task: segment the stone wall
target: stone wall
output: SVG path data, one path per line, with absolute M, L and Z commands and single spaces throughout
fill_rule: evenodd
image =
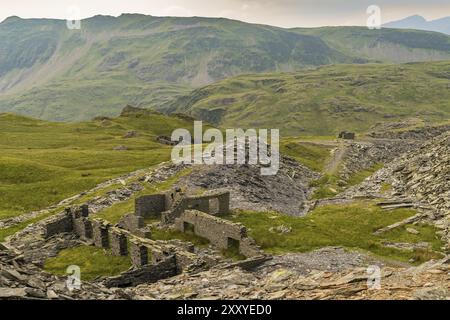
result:
M 174 200 L 171 204 L 170 209 L 162 213 L 161 219 L 164 224 L 169 224 L 174 223 L 175 219 L 179 217 L 185 210 L 196 210 L 213 215 L 220 216 L 228 214 L 230 209 L 230 192 L 227 191 L 223 192 L 217 192 L 206 195 L 185 197 L 180 194 Z
M 87 206 L 76 206 L 78 207 L 67 208 L 66 211 L 55 216 L 46 221 L 44 228 L 44 237 L 49 238 L 57 234 L 73 232 L 79 236 L 82 240 L 86 240 L 93 239 L 93 231 L 92 222 L 88 219 L 89 213 Z
M 144 217 L 136 215 L 132 213 L 130 213 L 121 218 L 121 219 L 118 224 L 119 227 L 128 231 L 140 237 L 146 238 L 150 238 L 151 234 L 151 230 L 147 228 L 144 219 Z
M 108 278 L 102 283 L 107 287 L 123 287 L 136 286 L 140 284 L 147 283 L 152 283 L 162 279 L 172 277 L 178 274 L 176 262 L 174 255 L 160 262 L 137 269 L 133 269 L 125 272 L 117 276 Z
M 146 218 L 151 217 L 160 217 L 161 213 L 166 210 L 166 194 L 156 194 L 152 195 L 146 195 L 135 199 L 135 215 Z
M 48 220 L 48 221 L 45 225 L 45 229 L 44 233 L 45 238 L 49 238 L 55 235 L 68 232 L 72 232 L 73 230 L 73 224 L 71 215 L 67 212 L 63 212 L 55 216 Z
M 226 192 L 221 192 L 213 193 L 206 195 L 191 197 L 187 197 L 186 200 L 187 204 L 186 205 L 187 209 L 198 210 L 206 213 L 213 214 L 218 216 L 229 214 L 230 192 Z M 214 209 L 212 204 L 217 201 L 217 207 Z
M 136 267 L 142 267 L 149 264 L 149 258 L 148 260 L 149 251 L 147 246 L 141 242 L 135 240 L 131 240 L 130 243 L 130 256 L 132 264 Z
M 162 213 L 161 218 L 161 222 L 166 225 L 172 224 L 178 216 L 179 217 L 186 209 L 186 201 L 183 199 L 178 199 L 177 201 L 173 203 L 171 209 L 166 211 Z
M 355 133 L 344 131 L 339 133 L 338 138 L 343 139 L 350 140 L 354 140 L 356 136 Z
M 110 224 L 104 221 L 99 219 L 95 219 L 92 223 L 94 245 L 101 248 L 109 248 L 109 232 Z
M 191 221 L 187 212 L 197 212 L 203 215 L 193 222 L 199 235 L 209 239 L 220 248 L 228 248 L 232 238 L 240 244 L 240 251 L 247 256 L 255 256 L 259 254 L 258 249 L 250 239 L 246 237 L 246 231 L 244 227 L 215 217 L 211 214 L 221 215 L 228 213 L 230 196 L 229 192 L 219 192 L 203 196 L 187 197 L 179 190 L 174 190 L 166 194 L 153 195 L 136 198 L 136 212 L 124 216 L 115 227 L 101 219 L 90 219 L 88 205 L 76 206 L 69 208 L 62 214 L 47 223 L 45 229 L 45 234 L 47 238 L 59 233 L 72 233 L 84 241 L 100 248 L 110 249 L 113 255 L 122 256 L 129 256 L 134 269 L 107 280 L 108 286 L 125 286 L 154 281 L 180 273 L 187 270 L 192 271 L 202 270 L 211 263 L 194 253 L 194 246 L 167 241 L 156 241 L 150 239 L 150 231 L 146 227 L 144 218 L 161 216 L 163 222 L 171 223 L 178 217 L 183 216 L 185 220 Z M 196 208 L 205 211 L 185 211 L 190 208 Z M 168 207 L 172 209 L 165 212 L 163 210 Z
M 120 229 L 113 227 L 109 229 L 109 234 L 110 246 L 112 254 L 118 256 L 127 256 L 128 254 L 128 241 L 126 235 L 122 233 Z
M 116 227 L 101 219 L 89 220 L 89 211 L 87 206 L 74 206 L 49 220 L 44 226 L 45 237 L 48 238 L 60 233 L 72 232 L 81 239 L 98 247 L 111 249 L 112 254 L 119 256 L 125 256 L 129 255 L 133 265 L 136 267 L 140 267 L 161 262 L 173 255 L 177 263 L 177 270 L 180 272 L 186 268 L 191 268 L 194 266 L 200 266 L 204 263 L 194 254 L 192 245 L 179 243 L 176 241 L 157 241 L 146 238 L 147 234 L 142 235 L 137 231 L 146 231 L 142 228 L 134 228 L 143 226 L 143 218 L 132 214 Z
M 247 230 L 243 225 L 225 220 L 200 211 L 192 210 L 187 210 L 182 213 L 180 217 L 175 220 L 175 228 L 183 232 L 189 231 L 187 229 L 193 228 L 194 233 L 199 236 L 208 239 L 214 245 L 222 249 L 227 249 L 235 243 L 239 243 L 239 252 L 247 257 L 262 255 L 261 250 L 256 245 L 252 239 L 247 237 Z
M 179 188 L 175 188 L 165 194 L 165 207 L 164 211 L 166 211 L 173 207 L 173 206 L 185 197 L 184 193 Z

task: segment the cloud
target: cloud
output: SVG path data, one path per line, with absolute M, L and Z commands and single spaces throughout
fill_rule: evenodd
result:
M 99 14 L 119 15 L 123 13 L 139 13 L 163 16 L 196 16 L 223 17 L 242 20 L 250 22 L 274 25 L 285 27 L 296 27 L 303 26 L 307 27 L 329 25 L 365 25 L 367 18 L 366 10 L 369 5 L 375 4 L 381 7 L 381 12 L 383 21 L 400 19 L 410 15 L 419 14 L 430 20 L 450 14 L 450 0 L 302 0 L 126 0 L 42 0 L 38 1 L 22 0 L 0 0 L 2 8 L 0 12 L 0 20 L 12 15 L 27 17 L 65 18 L 67 7 L 74 5 L 80 6 L 83 18 Z
M 189 17 L 190 16 L 194 16 L 193 12 L 190 10 L 186 8 L 180 6 L 174 5 L 162 9 L 163 15 L 172 16 L 185 16 Z

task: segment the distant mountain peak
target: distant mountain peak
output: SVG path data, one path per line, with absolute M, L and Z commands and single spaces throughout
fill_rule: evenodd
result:
M 390 22 L 382 26 L 384 27 L 391 28 L 413 29 L 429 31 L 439 32 L 447 34 L 450 34 L 450 17 L 445 17 L 434 20 L 427 20 L 423 17 L 419 15 L 413 15 L 403 19 L 395 21 Z
M 9 17 L 8 17 L 0 23 L 14 22 L 15 21 L 24 20 L 18 16 L 11 16 Z
M 411 21 L 416 21 L 427 22 L 427 21 L 423 16 L 419 15 L 413 15 L 408 17 L 402 20 L 404 21 L 408 20 Z

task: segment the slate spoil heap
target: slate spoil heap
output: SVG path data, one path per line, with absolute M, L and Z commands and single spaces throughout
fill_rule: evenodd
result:
M 121 289 L 109 289 L 97 283 L 83 282 L 80 290 L 76 290 L 70 291 L 66 286 L 67 277 L 59 277 L 48 273 L 33 264 L 25 262 L 20 255 L 5 246 L 0 244 L 0 299 L 27 299 L 31 300 L 42 299 L 56 299 L 60 300 L 87 299 L 98 299 L 102 300 L 113 299 L 130 299 Z

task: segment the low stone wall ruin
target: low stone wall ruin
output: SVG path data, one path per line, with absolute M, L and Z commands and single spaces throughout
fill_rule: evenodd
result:
M 136 215 L 137 214 L 131 213 L 130 213 L 121 218 L 118 224 L 119 227 L 128 231 L 138 236 L 145 238 L 150 238 L 151 234 L 151 231 L 147 227 L 144 220 L 144 217 Z
M 135 215 L 145 218 L 152 217 L 156 218 L 160 216 L 162 212 L 166 210 L 166 194 L 155 194 L 153 195 L 147 195 L 136 198 L 135 203 Z
M 54 217 L 45 225 L 45 238 L 50 238 L 57 234 L 72 232 L 82 240 L 97 247 L 110 249 L 112 254 L 118 256 L 129 256 L 132 264 L 133 268 L 117 276 L 105 280 L 108 286 L 125 286 L 154 281 L 173 276 L 186 270 L 193 271 L 200 270 L 210 263 L 194 253 L 194 246 L 177 240 L 159 241 L 150 239 L 150 230 L 146 225 L 144 219 L 159 217 L 163 224 L 174 224 L 176 228 L 182 231 L 186 231 L 187 225 L 191 226 L 196 234 L 209 240 L 218 248 L 225 249 L 235 246 L 239 246 L 239 253 L 249 258 L 264 256 L 262 252 L 252 239 L 247 236 L 246 228 L 241 225 L 219 218 L 229 212 L 230 192 L 217 192 L 206 195 L 187 197 L 177 189 L 168 193 L 140 197 L 135 200 L 136 208 L 134 213 L 125 215 L 116 226 L 101 219 L 90 219 L 89 214 L 89 207 L 85 205 L 68 208 L 65 212 Z
M 140 284 L 147 283 L 152 283 L 157 281 L 163 279 L 175 276 L 178 274 L 177 264 L 175 258 L 172 256 L 158 263 L 150 265 L 147 265 L 141 268 L 131 270 L 124 272 L 117 276 L 107 278 L 103 283 L 107 287 L 123 287 L 136 286 Z
M 199 236 L 208 239 L 214 245 L 222 249 L 227 249 L 234 245 L 239 246 L 239 252 L 243 255 L 247 257 L 261 256 L 262 252 L 252 239 L 247 236 L 247 230 L 243 225 L 225 220 L 196 210 L 187 210 L 182 213 L 180 217 L 175 220 L 175 228 L 183 232 L 192 231 Z
M 167 193 L 163 194 L 146 195 L 135 199 L 135 216 L 144 218 L 158 218 L 166 225 L 174 222 L 176 218 L 180 216 L 183 211 L 192 209 L 218 216 L 229 214 L 230 204 L 230 192 L 226 191 L 220 191 L 198 196 L 186 196 L 179 190 L 173 190 Z M 139 228 L 135 226 L 126 229 L 131 231 Z
M 222 216 L 228 214 L 230 209 L 230 192 L 226 191 L 218 191 L 220 192 L 211 193 L 207 195 L 183 197 L 183 196 L 177 198 L 172 203 L 169 209 L 161 213 L 161 219 L 164 224 L 170 224 L 174 223 L 176 218 L 177 218 L 186 210 L 197 210 L 215 216 Z
M 127 230 L 113 226 L 109 223 L 101 219 L 89 219 L 87 206 L 69 208 L 63 213 L 52 218 L 45 226 L 44 237 L 49 238 L 57 234 L 71 232 L 75 234 L 81 239 L 100 248 L 110 248 L 113 255 L 122 256 L 129 256 L 134 268 L 116 277 L 111 278 L 109 284 L 117 283 L 124 287 L 127 284 L 134 285 L 148 281 L 154 281 L 177 274 L 186 269 L 200 268 L 204 265 L 204 261 L 191 252 L 193 248 L 186 246 L 172 244 L 168 242 L 158 241 L 143 238 L 134 234 Z

